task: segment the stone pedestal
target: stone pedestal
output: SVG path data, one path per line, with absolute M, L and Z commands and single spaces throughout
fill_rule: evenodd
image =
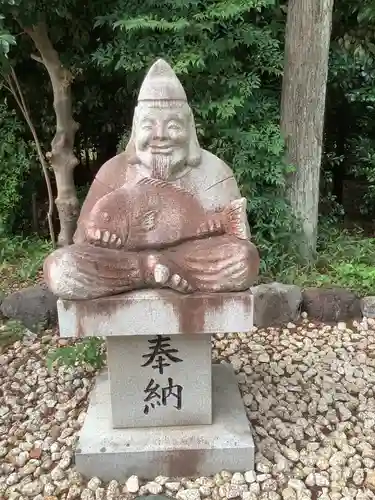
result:
M 87 416 L 80 434 L 75 457 L 76 467 L 81 473 L 89 477 L 97 476 L 106 481 L 115 479 L 123 483 L 132 473 L 149 480 L 161 474 L 170 477 L 206 476 L 213 475 L 221 470 L 238 471 L 251 470 L 254 464 L 254 445 L 251 432 L 234 372 L 230 365 L 214 365 L 212 369 L 213 421 L 212 425 L 202 425 L 143 428 L 113 429 L 110 423 L 111 414 L 108 376 L 105 371 L 99 377 L 91 395 Z
M 231 470 L 251 469 L 253 465 L 254 447 L 250 429 L 233 370 L 228 366 L 215 366 L 212 372 L 211 357 L 211 333 L 247 332 L 252 328 L 253 300 L 250 292 L 182 295 L 168 290 L 127 293 L 123 295 L 88 301 L 58 301 L 60 333 L 62 337 L 106 336 L 108 355 L 108 370 L 99 376 L 90 399 L 88 414 L 82 430 L 76 456 L 76 468 L 85 475 L 122 480 L 133 473 L 149 479 L 161 474 L 170 476 L 209 475 L 224 469 Z

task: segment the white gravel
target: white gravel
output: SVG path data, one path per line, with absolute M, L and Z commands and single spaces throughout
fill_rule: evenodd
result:
M 348 325 L 341 322 L 335 326 L 312 324 L 306 319 L 297 326 L 289 323 L 285 328 L 255 329 L 247 335 L 215 336 L 213 354 L 215 362 L 230 361 L 235 368 L 249 418 L 252 423 L 257 449 L 255 471 L 219 472 L 213 477 L 187 478 L 167 478 L 161 476 L 148 481 L 136 476 L 129 477 L 125 484 L 104 483 L 98 478 L 81 478 L 72 465 L 76 437 L 84 419 L 87 400 L 94 374 L 87 368 L 59 368 L 49 374 L 45 362 L 46 351 L 57 344 L 57 338 L 51 334 L 43 337 L 27 336 L 0 355 L 0 499 L 25 500 L 32 498 L 36 500 L 76 499 L 91 500 L 132 499 L 137 495 L 162 494 L 182 500 L 224 499 L 261 500 L 338 500 L 375 498 L 375 321 L 370 319 Z

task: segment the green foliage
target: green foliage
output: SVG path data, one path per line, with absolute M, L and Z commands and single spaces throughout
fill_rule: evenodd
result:
M 369 189 L 361 204 L 362 214 L 371 216 L 375 214 L 374 206 L 375 196 L 375 52 L 375 4 L 373 0 L 355 1 L 346 0 L 336 4 L 334 12 L 326 114 L 325 169 L 334 173 L 333 181 L 338 186 L 337 195 L 342 191 L 342 180 L 346 178 L 354 178 L 367 181 Z
M 61 347 L 49 352 L 47 356 L 47 365 L 50 370 L 55 365 L 77 366 L 75 365 L 88 365 L 95 369 L 99 369 L 103 367 L 105 363 L 104 343 L 101 338 L 89 337 L 75 343 L 74 345 Z
M 1 136 L 0 149 L 0 224 L 3 231 L 11 232 L 21 212 L 25 185 L 31 172 L 35 171 L 35 155 L 31 144 L 24 139 L 24 128 L 14 111 L 8 108 L 6 100 L 0 106 L 0 132 Z
M 121 0 L 106 15 L 97 17 L 96 27 L 110 26 L 115 31 L 111 43 L 103 43 L 93 55 L 96 64 L 106 72 L 123 75 L 130 90 L 129 97 L 133 103 L 141 81 L 147 69 L 156 58 L 162 57 L 170 62 L 183 83 L 195 114 L 197 130 L 202 146 L 221 157 L 233 167 L 241 188 L 249 202 L 249 216 L 255 242 L 261 251 L 263 271 L 278 268 L 289 248 L 293 224 L 283 194 L 288 167 L 283 162 L 283 145 L 279 129 L 279 97 L 283 60 L 283 51 L 278 39 L 280 8 L 275 0 L 184 1 L 172 0 L 148 0 L 140 3 Z
M 339 229 L 335 226 L 322 224 L 319 231 L 318 248 L 318 258 L 314 266 L 304 267 L 290 267 L 280 276 L 282 280 L 302 286 L 338 286 L 352 290 L 360 296 L 373 295 L 375 288 L 375 270 L 373 262 L 373 257 L 375 250 L 375 239 L 364 237 L 360 229 L 353 233 Z
M 5 323 L 2 326 L 0 321 L 0 351 L 9 345 L 19 340 L 21 340 L 25 332 L 25 327 L 19 322 L 15 320 L 10 320 Z
M 37 274 L 41 270 L 43 262 L 48 253 L 52 252 L 52 246 L 50 242 L 36 238 L 25 237 L 21 235 L 10 237 L 0 229 L 0 274 L 1 278 L 0 285 L 0 289 L 5 291 L 13 285 L 14 281 L 17 281 L 26 283 L 36 278 Z

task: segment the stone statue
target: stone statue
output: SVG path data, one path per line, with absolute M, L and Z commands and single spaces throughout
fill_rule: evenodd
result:
M 55 250 L 44 262 L 44 273 L 47 284 L 58 297 L 65 299 L 89 299 L 113 295 L 136 289 L 166 287 L 183 293 L 240 291 L 248 289 L 257 276 L 259 268 L 259 254 L 250 240 L 250 233 L 246 217 L 246 200 L 242 198 L 231 169 L 216 156 L 200 148 L 197 137 L 193 115 L 188 103 L 184 89 L 170 66 L 163 60 L 158 60 L 151 67 L 141 87 L 134 115 L 131 137 L 125 151 L 106 162 L 98 172 L 81 210 L 73 245 Z

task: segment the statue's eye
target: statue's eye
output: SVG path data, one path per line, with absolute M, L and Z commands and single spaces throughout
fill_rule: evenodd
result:
M 180 131 L 182 127 L 177 123 L 175 122 L 170 122 L 168 125 L 168 130 L 171 130 Z
M 109 222 L 111 219 L 110 215 L 106 212 L 105 212 L 101 215 L 103 215 L 103 219 L 105 222 Z
M 147 131 L 152 130 L 152 124 L 148 122 L 141 124 L 141 129 Z

